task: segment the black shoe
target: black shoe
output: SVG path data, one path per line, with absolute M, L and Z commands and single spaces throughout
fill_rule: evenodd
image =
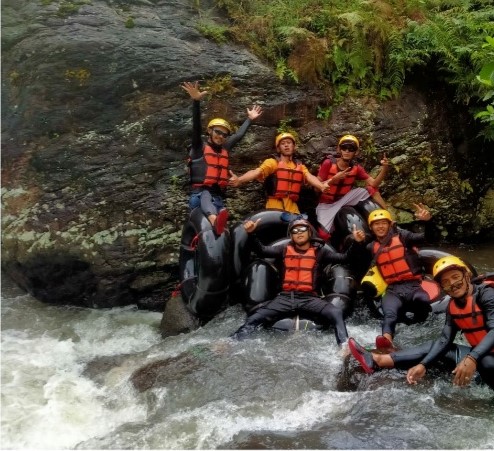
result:
M 348 344 L 350 351 L 354 357 L 360 364 L 364 370 L 368 374 L 372 374 L 375 370 L 375 364 L 371 353 L 364 348 L 356 342 L 353 338 L 349 338 Z
M 249 336 L 254 332 L 256 328 L 252 326 L 248 326 L 242 325 L 236 332 L 229 337 L 233 339 L 240 341 L 245 339 Z

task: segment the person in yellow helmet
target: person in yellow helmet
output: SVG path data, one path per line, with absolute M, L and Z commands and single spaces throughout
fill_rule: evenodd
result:
M 341 137 L 338 142 L 337 149 L 338 158 L 329 154 L 321 164 L 318 171 L 318 179 L 329 182 L 329 188 L 320 196 L 316 211 L 318 221 L 320 225 L 318 233 L 321 238 L 329 240 L 334 228 L 335 217 L 342 207 L 355 205 L 371 196 L 382 208 L 386 208 L 386 204 L 378 190 L 379 186 L 388 172 L 389 162 L 384 153 L 381 163 L 381 169 L 378 175 L 374 178 L 369 175 L 361 165 L 356 162 L 355 158 L 360 150 L 360 142 L 356 136 L 348 134 Z M 354 187 L 357 180 L 364 180 L 367 188 Z
M 264 182 L 267 197 L 265 209 L 279 209 L 295 215 L 300 213 L 297 202 L 299 198 L 301 188 L 306 183 L 314 187 L 321 192 L 328 188 L 328 183 L 322 182 L 310 172 L 302 162 L 295 158 L 296 146 L 296 141 L 295 136 L 291 133 L 285 132 L 277 135 L 275 139 L 275 144 L 277 155 L 264 160 L 259 167 L 245 172 L 242 176 L 237 176 L 232 172 L 229 184 L 234 187 L 238 187 L 243 184 L 254 180 L 258 180 Z
M 200 101 L 207 93 L 207 91 L 201 91 L 198 82 L 184 82 L 181 86 L 190 96 L 193 100 L 193 129 L 192 142 L 189 154 L 189 165 L 192 189 L 189 201 L 190 210 L 199 207 L 211 223 L 217 235 L 221 235 L 226 227 L 228 212 L 225 206 L 224 200 L 229 177 L 229 154 L 232 149 L 244 136 L 252 121 L 256 120 L 262 113 L 262 108 L 256 105 L 247 110 L 247 118 L 237 132 L 233 134 L 233 127 L 229 122 L 221 118 L 215 118 L 209 121 L 207 128 L 207 140 L 203 143 L 201 122 Z
M 428 368 L 437 362 L 442 361 L 450 364 L 453 376 L 453 384 L 461 387 L 469 385 L 475 378 L 477 370 L 483 383 L 494 389 L 494 281 L 489 281 L 481 277 L 473 283 L 471 270 L 462 260 L 455 256 L 447 256 L 439 258 L 433 269 L 433 277 L 441 286 L 445 293 L 451 297 L 446 313 L 445 323 L 440 337 L 434 341 L 430 341 L 416 347 L 386 354 L 369 352 L 352 338 L 348 339 L 350 351 L 366 372 L 370 374 L 381 368 L 392 368 L 407 369 L 407 382 L 414 385 L 425 376 Z M 458 331 L 462 333 L 469 345 L 454 343 Z
M 382 334 L 376 337 L 376 348 L 392 348 L 396 327 L 399 320 L 410 321 L 405 313 L 413 313 L 413 322 L 424 322 L 432 310 L 429 295 L 421 286 L 422 270 L 416 246 L 435 239 L 434 226 L 430 223 L 431 215 L 423 204 L 414 204 L 416 209 L 415 217 L 420 220 L 428 222 L 423 233 L 415 233 L 395 227 L 390 212 L 382 209 L 374 210 L 369 214 L 368 223 L 375 240 L 366 245 L 372 259 L 370 267 L 375 265 L 387 286 L 385 293 L 382 297 L 381 304 L 383 313 Z

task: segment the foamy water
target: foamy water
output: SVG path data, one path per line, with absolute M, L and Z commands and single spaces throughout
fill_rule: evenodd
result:
M 474 386 L 464 389 L 453 387 L 447 374 L 437 375 L 416 386 L 408 386 L 401 371 L 382 371 L 370 377 L 362 374 L 352 362 L 347 373 L 332 333 L 261 334 L 242 342 L 232 342 L 226 339 L 244 320 L 244 312 L 237 306 L 232 307 L 202 328 L 192 333 L 162 339 L 159 330 L 161 313 L 140 311 L 132 307 L 98 310 L 48 306 L 31 298 L 6 281 L 3 286 L 2 311 L 2 405 L 1 428 L 3 449 L 213 449 L 217 448 L 326 449 L 386 449 L 421 448 L 494 449 L 494 393 L 486 387 Z M 405 346 L 435 337 L 441 329 L 444 317 L 432 316 L 424 325 L 398 326 L 397 342 Z M 168 362 L 165 373 L 171 378 L 141 393 L 131 383 L 131 375 L 142 366 L 161 360 Z M 369 345 L 380 330 L 380 321 L 358 311 L 348 322 L 349 333 Z

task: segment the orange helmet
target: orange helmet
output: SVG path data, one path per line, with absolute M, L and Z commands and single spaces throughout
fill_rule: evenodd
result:
M 210 120 L 207 126 L 207 128 L 209 128 L 215 126 L 220 126 L 225 127 L 231 134 L 233 131 L 232 126 L 226 120 L 219 118 L 215 118 L 211 120 Z
M 357 150 L 358 150 L 360 146 L 359 141 L 355 136 L 351 135 L 345 135 L 341 137 L 338 143 L 338 147 L 339 146 L 343 144 L 351 144 L 355 145 Z
M 292 133 L 285 132 L 277 135 L 275 141 L 275 146 L 277 147 L 279 143 L 282 139 L 288 138 L 292 139 L 292 140 L 295 145 L 296 141 L 295 138 Z

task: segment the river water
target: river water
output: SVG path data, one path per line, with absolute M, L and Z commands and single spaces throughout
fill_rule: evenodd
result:
M 159 330 L 161 313 L 139 311 L 133 306 L 108 310 L 94 310 L 46 305 L 25 294 L 7 280 L 2 281 L 1 377 L 2 381 L 1 448 L 6 449 L 488 449 L 494 448 L 494 392 L 486 387 L 477 385 L 462 389 L 452 386 L 448 373 L 435 373 L 416 386 L 406 385 L 403 372 L 396 370 L 381 371 L 371 376 L 364 375 L 352 360 L 342 361 L 332 333 L 300 332 L 291 334 L 263 332 L 244 342 L 232 342 L 226 338 L 245 320 L 241 307 L 233 306 L 202 328 L 191 333 L 162 339 Z M 436 336 L 442 327 L 444 315 L 434 315 L 422 325 L 398 326 L 396 343 L 404 347 Z M 469 260 L 480 271 L 494 271 L 494 243 L 473 247 L 443 248 Z M 380 331 L 380 322 L 358 309 L 348 322 L 349 333 L 369 346 Z M 161 360 L 165 370 L 158 384 L 140 393 L 130 380 L 137 368 Z

